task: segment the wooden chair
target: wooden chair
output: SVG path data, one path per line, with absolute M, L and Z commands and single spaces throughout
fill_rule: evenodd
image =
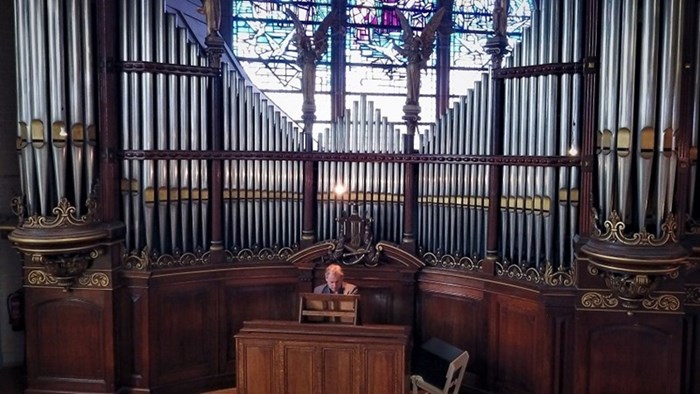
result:
M 450 393 L 455 394 L 459 393 L 460 386 L 464 376 L 469 358 L 469 353 L 465 350 L 456 358 L 450 362 L 446 376 L 446 381 L 444 387 L 439 388 L 425 381 L 421 375 L 412 375 L 410 378 L 412 386 L 413 394 L 418 394 L 418 388 L 431 394 L 446 394 Z

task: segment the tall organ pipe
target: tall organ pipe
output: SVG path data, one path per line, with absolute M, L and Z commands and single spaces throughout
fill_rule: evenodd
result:
M 84 150 L 86 167 L 86 193 L 93 193 L 95 188 L 97 164 L 97 138 L 96 111 L 95 107 L 97 87 L 94 78 L 93 61 L 94 63 L 93 42 L 93 31 L 92 12 L 93 2 L 90 0 L 82 0 L 82 24 L 84 32 L 82 36 L 82 47 L 84 78 L 84 112 L 85 114 L 84 127 L 86 145 Z
M 658 51 L 659 17 L 658 10 L 659 0 L 643 0 L 642 21 L 640 64 L 639 93 L 638 99 L 639 109 L 636 134 L 637 146 L 637 197 L 639 195 L 637 215 L 637 222 L 641 231 L 645 231 L 646 227 L 645 219 L 648 208 L 654 150 L 654 140 L 656 116 L 657 65 Z
M 134 141 L 141 140 L 141 149 L 150 150 L 155 148 L 154 142 L 155 138 L 154 117 L 153 111 L 154 105 L 154 76 L 150 73 L 143 73 L 141 77 L 140 96 L 140 106 L 141 111 L 140 126 L 133 130 Z M 140 182 L 141 188 L 141 202 L 143 206 L 145 239 L 146 245 L 149 249 L 153 249 L 155 229 L 154 223 L 155 213 L 155 180 L 153 164 L 152 160 L 144 160 L 142 164 L 142 170 Z M 140 56 L 136 59 L 148 62 L 153 61 L 153 25 L 152 21 L 153 13 L 150 1 L 139 0 L 139 18 Z
M 168 114 L 176 112 L 174 108 L 170 107 L 168 97 L 175 96 L 174 92 L 167 92 L 167 78 L 165 74 L 160 73 L 155 76 L 156 112 L 155 136 L 157 149 L 161 151 L 168 149 L 167 137 L 168 131 Z M 168 226 L 167 222 L 169 213 L 168 194 L 168 162 L 160 159 L 157 163 L 156 178 L 155 202 L 158 210 L 158 229 L 160 250 L 164 249 L 168 236 Z M 165 63 L 167 59 L 166 40 L 166 24 L 163 0 L 154 0 L 154 4 L 155 56 L 155 60 L 160 63 Z
M 30 54 L 29 61 L 31 77 L 30 98 L 31 112 L 30 135 L 34 155 L 36 178 L 38 186 L 38 200 L 40 208 L 39 214 L 48 214 L 51 202 L 51 195 L 48 182 L 50 178 L 49 169 L 49 151 L 50 135 L 47 129 L 48 121 L 48 112 L 44 98 L 48 96 L 46 91 L 47 81 L 46 73 L 48 56 L 44 53 L 46 32 L 44 24 L 46 13 L 43 6 L 38 1 L 30 1 L 28 9 L 29 16 Z
M 40 205 L 37 199 L 34 179 L 35 173 L 33 147 L 31 143 L 30 126 L 32 122 L 31 99 L 33 91 L 29 82 L 30 72 L 26 71 L 30 66 L 30 33 L 27 19 L 28 19 L 27 3 L 23 1 L 15 1 L 15 14 L 16 32 L 15 37 L 16 43 L 15 47 L 17 62 L 17 81 L 18 101 L 17 150 L 19 155 L 20 169 L 20 178 L 26 209 L 31 216 L 40 210 Z
M 617 197 L 617 209 L 622 220 L 627 219 L 629 196 L 629 188 L 631 172 L 632 158 L 631 154 L 634 143 L 632 131 L 634 127 L 634 109 L 637 50 L 637 21 L 638 8 L 636 0 L 625 0 L 623 3 L 620 53 L 626 54 L 620 58 L 620 97 L 619 102 L 617 138 L 616 142 L 618 186 L 616 191 Z
M 661 234 L 661 224 L 672 203 L 672 196 L 668 190 L 673 181 L 675 168 L 674 161 L 675 130 L 673 124 L 674 101 L 676 84 L 675 80 L 677 76 L 676 70 L 678 61 L 677 57 L 680 34 L 679 29 L 680 21 L 679 14 L 680 0 L 668 0 L 663 2 L 661 55 L 659 97 L 660 101 L 659 106 L 658 127 L 656 136 L 657 140 L 657 147 L 656 154 L 658 165 L 658 170 L 656 180 L 656 210 L 655 214 L 657 235 Z
M 83 103 L 93 100 L 83 98 L 83 78 L 84 72 L 82 68 L 83 64 L 81 54 L 82 50 L 81 37 L 81 16 L 79 0 L 68 0 L 67 5 L 67 11 L 66 15 L 69 19 L 67 31 L 68 39 L 68 46 L 67 50 L 68 56 L 68 94 L 69 100 L 68 109 L 69 113 L 68 122 L 70 131 L 72 180 L 72 195 L 74 196 L 77 214 L 81 214 L 82 208 L 83 165 L 85 141 L 84 107 Z M 88 31 L 83 30 L 88 35 Z

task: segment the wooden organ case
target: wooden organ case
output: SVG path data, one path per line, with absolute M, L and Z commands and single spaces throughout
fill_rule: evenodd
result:
M 407 389 L 406 383 L 410 356 L 410 327 L 394 325 L 351 325 L 339 323 L 301 323 L 294 321 L 248 321 L 235 337 L 237 357 L 237 394 L 316 393 L 355 394 L 404 394 Z

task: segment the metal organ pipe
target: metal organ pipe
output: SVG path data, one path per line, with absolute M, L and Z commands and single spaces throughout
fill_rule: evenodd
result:
M 168 92 L 167 87 L 167 75 L 160 73 L 155 76 L 156 80 L 155 92 L 157 96 L 155 102 L 156 117 L 155 134 L 156 149 L 163 151 L 168 149 L 168 142 L 165 137 L 168 133 L 168 112 L 175 112 L 168 101 L 168 96 L 176 96 L 175 92 Z M 167 245 L 168 235 L 168 176 L 167 172 L 168 164 L 165 160 L 159 160 L 156 166 L 155 202 L 157 209 L 159 244 L 161 251 Z M 154 27 L 155 60 L 160 63 L 166 63 L 167 58 L 166 43 L 166 24 L 163 0 L 155 0 L 154 5 L 154 16 L 155 20 Z
M 65 0 L 24 1 L 16 0 L 14 7 L 15 11 L 18 107 L 17 150 L 20 166 L 20 178 L 24 211 L 27 215 L 51 216 L 53 208 L 64 199 L 74 208 L 77 215 L 82 215 L 85 202 L 94 184 L 96 134 L 95 127 L 95 94 L 92 46 L 93 29 L 92 24 L 91 2 L 84 0 Z
M 80 214 L 82 210 L 83 167 L 85 140 L 85 129 L 83 109 L 83 103 L 93 100 L 86 100 L 83 96 L 84 91 L 82 78 L 83 72 L 81 33 L 84 29 L 82 25 L 79 0 L 68 0 L 66 14 L 68 19 L 67 40 L 68 65 L 67 69 L 68 79 L 68 124 L 64 126 L 64 145 L 69 134 L 70 136 L 71 153 L 70 164 L 72 171 L 73 185 L 71 194 L 75 197 L 76 213 Z
M 633 137 L 632 132 L 634 128 L 634 114 L 635 80 L 636 72 L 635 65 L 637 58 L 636 47 L 637 43 L 636 38 L 637 31 L 636 24 L 638 9 L 636 0 L 625 0 L 622 6 L 622 20 L 620 52 L 626 54 L 620 58 L 620 83 L 619 104 L 617 124 L 616 148 L 617 160 L 617 172 L 618 180 L 616 192 L 617 196 L 617 209 L 621 218 L 626 219 L 628 215 L 629 187 L 631 173 Z
M 150 150 L 154 149 L 155 132 L 153 119 L 154 99 L 154 76 L 150 73 L 141 74 L 140 99 L 141 118 L 135 121 L 141 124 L 132 130 L 134 141 L 139 140 L 142 144 L 140 148 L 144 150 Z M 154 223 L 155 215 L 155 180 L 153 164 L 152 160 L 143 160 L 141 178 L 139 182 L 141 186 L 141 205 L 143 203 L 145 244 L 149 249 L 153 248 L 155 231 Z M 140 22 L 139 29 L 140 44 L 138 60 L 153 62 L 153 44 L 154 38 L 152 20 L 153 14 L 150 1 L 140 0 L 139 5 Z
M 33 147 L 30 140 L 30 126 L 32 122 L 31 105 L 32 90 L 29 82 L 30 52 L 30 40 L 28 22 L 27 2 L 19 1 L 15 3 L 15 21 L 16 25 L 15 44 L 17 67 L 17 91 L 21 93 L 18 97 L 17 112 L 18 121 L 17 134 L 17 151 L 19 156 L 20 170 L 20 179 L 27 211 L 31 216 L 40 209 L 35 190 L 34 173 Z
M 571 131 L 571 147 L 569 151 L 571 155 L 580 155 L 581 121 L 581 100 L 580 100 L 582 89 L 582 74 L 573 74 L 572 90 Z M 566 260 L 573 265 L 574 258 L 574 248 L 575 236 L 577 232 L 579 195 L 579 168 L 574 166 L 570 168 L 571 175 L 569 183 L 569 202 L 570 206 L 569 215 L 569 253 L 570 259 Z M 574 15 L 572 44 L 573 56 L 573 61 L 578 61 L 583 60 L 583 4 L 583 0 L 574 0 L 574 4 L 573 11 Z M 560 263 L 564 264 L 565 260 Z
M 656 157 L 658 164 L 658 171 L 656 181 L 656 210 L 655 214 L 656 232 L 659 236 L 661 232 L 661 224 L 672 202 L 672 194 L 668 195 L 668 188 L 674 178 L 675 168 L 673 164 L 675 131 L 673 127 L 674 94 L 677 63 L 676 55 L 680 36 L 678 29 L 680 0 L 663 1 L 662 22 L 662 34 L 660 64 L 660 78 L 658 126 L 656 137 Z
M 29 60 L 31 79 L 30 93 L 31 101 L 30 130 L 31 142 L 34 154 L 35 169 L 38 188 L 38 201 L 40 208 L 36 210 L 42 214 L 48 214 L 50 210 L 52 201 L 48 181 L 50 177 L 49 170 L 48 145 L 50 141 L 50 135 L 47 129 L 49 123 L 47 105 L 43 98 L 48 97 L 46 89 L 47 83 L 46 71 L 48 67 L 46 59 L 49 57 L 44 53 L 46 32 L 44 24 L 46 12 L 43 6 L 38 1 L 31 1 L 28 8 L 29 18 L 30 53 Z
M 170 248 L 181 248 L 180 239 L 178 231 L 181 227 L 179 212 L 180 193 L 179 184 L 180 169 L 178 160 L 170 160 L 167 164 L 168 179 L 167 188 L 167 198 L 168 214 L 170 221 Z M 180 101 L 179 77 L 172 74 L 168 76 L 168 129 L 167 148 L 174 151 L 179 149 L 179 139 L 181 135 L 181 124 L 179 115 Z M 178 64 L 179 57 L 178 54 L 178 40 L 179 36 L 176 24 L 176 17 L 172 14 L 168 14 L 166 18 L 166 35 L 168 39 L 167 54 L 167 61 L 171 64 Z
M 499 250 L 505 263 L 525 267 L 566 269 L 573 258 L 573 236 L 576 232 L 578 193 L 578 174 L 576 168 L 517 165 L 503 168 L 500 233 L 501 243 Z M 580 130 L 580 108 L 576 99 L 582 90 L 579 74 L 549 75 L 506 79 L 504 86 L 504 155 L 539 157 L 564 156 L 578 153 Z M 489 226 L 485 211 L 492 202 L 487 198 L 489 165 L 480 164 L 434 164 L 421 165 L 421 231 L 429 233 L 420 236 L 423 252 L 460 254 L 460 248 L 467 246 L 466 255 L 477 260 L 485 255 L 485 235 Z M 546 2 L 533 14 L 531 27 L 524 30 L 522 41 L 516 45 L 508 61 L 508 68 L 582 61 L 582 48 L 576 39 L 580 34 L 582 26 L 580 1 L 564 4 Z M 458 104 L 449 110 L 422 139 L 421 152 L 427 154 L 456 155 L 492 155 L 489 123 L 488 76 L 484 75 Z M 454 211 L 456 197 L 460 195 L 467 215 L 461 216 Z M 459 226 L 465 229 L 463 239 L 455 240 L 452 235 Z M 460 135 L 468 136 L 468 140 L 461 140 Z
M 639 108 L 635 137 L 637 141 L 637 193 L 639 197 L 637 215 L 637 221 L 640 231 L 645 231 L 646 227 L 645 219 L 649 200 L 649 193 L 651 182 L 653 160 L 654 156 L 656 112 L 657 67 L 659 23 L 658 0 L 644 0 L 642 14 L 642 28 L 640 40 L 641 51 L 640 56 L 640 63 L 639 94 L 638 98 Z

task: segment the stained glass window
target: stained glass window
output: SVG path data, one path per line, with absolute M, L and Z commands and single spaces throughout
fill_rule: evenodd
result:
M 332 62 L 330 48 L 319 63 L 316 74 L 317 123 L 323 124 L 331 121 L 330 97 L 332 72 L 342 72 L 345 80 L 346 107 L 351 107 L 353 99 L 364 93 L 391 123 L 402 124 L 402 109 L 406 92 L 405 58 L 400 55 L 397 49 L 403 43 L 399 12 L 405 17 L 412 29 L 419 34 L 436 11 L 437 0 L 349 0 L 345 2 L 325 1 L 265 0 L 233 0 L 233 51 L 255 85 L 266 93 L 293 118 L 301 119 L 301 70 L 296 63 L 297 53 L 293 38 L 294 26 L 284 10 L 291 9 L 311 34 L 325 17 L 334 10 L 345 15 L 344 44 L 334 55 L 343 57 L 343 63 Z M 451 102 L 467 91 L 487 68 L 489 59 L 483 47 L 492 30 L 493 0 L 453 0 L 450 12 L 453 28 L 449 38 L 450 90 Z M 421 121 L 426 125 L 435 120 L 436 70 L 435 66 L 437 56 L 433 53 L 421 78 Z M 510 0 L 509 39 L 518 40 L 522 30 L 529 23 L 530 5 L 527 0 Z M 331 64 L 345 64 L 345 70 L 333 70 Z

